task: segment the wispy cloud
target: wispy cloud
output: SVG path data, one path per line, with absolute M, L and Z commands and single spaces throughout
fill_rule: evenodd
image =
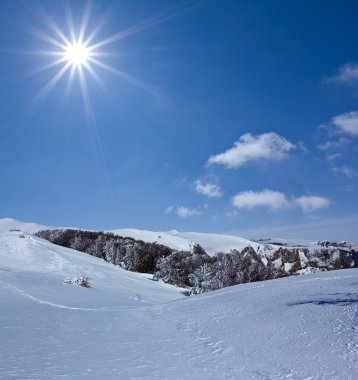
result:
M 188 217 L 201 215 L 203 213 L 201 210 L 197 209 L 190 208 L 182 206 L 170 206 L 166 208 L 165 213 L 168 214 L 174 214 L 182 218 L 188 218 Z
M 341 174 L 347 177 L 347 178 L 351 178 L 355 176 L 355 174 L 356 174 L 354 169 L 350 167 L 346 166 L 336 166 L 332 168 L 333 171 L 337 173 Z
M 345 162 L 345 158 L 349 152 L 348 145 L 353 143 L 354 138 L 358 137 L 358 111 L 352 111 L 334 116 L 328 124 L 321 125 L 319 128 L 325 131 L 329 140 L 318 145 L 318 148 L 324 152 L 326 157 L 327 162 L 331 170 L 336 173 L 343 175 L 347 178 L 351 178 L 354 177 L 355 173 L 354 169 L 350 167 L 350 165 Z
M 331 162 L 341 157 L 342 157 L 342 153 L 331 153 L 333 154 L 328 154 L 327 156 L 327 160 Z
M 206 197 L 216 198 L 220 198 L 223 194 L 219 185 L 208 183 L 203 183 L 199 180 L 198 180 L 194 182 L 196 191 L 197 192 L 201 194 L 208 196 Z
M 302 197 L 295 198 L 293 201 L 300 207 L 301 207 L 304 212 L 310 212 L 315 211 L 322 208 L 328 207 L 331 203 L 329 199 L 324 197 L 318 196 L 300 196 Z
M 353 85 L 358 84 L 358 64 L 356 63 L 351 63 L 349 64 L 345 64 L 341 66 L 336 74 L 326 80 L 327 83 L 333 82 L 340 83 L 348 85 Z
M 351 140 L 346 138 L 347 137 L 341 137 L 337 140 L 331 141 L 327 141 L 319 145 L 318 144 L 318 148 L 324 151 L 338 149 L 343 147 L 351 142 Z
M 266 160 L 278 161 L 283 159 L 289 151 L 295 148 L 296 146 L 283 137 L 273 132 L 272 132 L 254 136 L 249 133 L 243 135 L 235 142 L 233 147 L 219 154 L 211 156 L 208 161 L 208 165 L 215 164 L 223 165 L 229 168 L 237 168 L 249 161 Z
M 266 189 L 258 192 L 250 191 L 242 192 L 233 197 L 232 202 L 233 206 L 240 209 L 250 209 L 258 207 L 262 207 L 267 208 L 273 211 L 278 211 L 282 209 L 285 209 L 296 206 L 300 207 L 305 212 L 312 212 L 330 205 L 329 199 L 321 196 L 304 196 L 288 198 L 284 193 Z

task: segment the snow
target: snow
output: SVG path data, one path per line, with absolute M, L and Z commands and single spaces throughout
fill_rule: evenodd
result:
M 226 253 L 233 249 L 242 250 L 246 247 L 250 245 L 256 250 L 261 245 L 255 242 L 239 237 L 230 235 L 216 234 L 204 233 L 188 232 L 184 233 L 177 233 L 176 235 L 182 238 L 190 240 L 201 245 L 206 251 L 209 255 L 213 255 L 218 252 L 222 252 Z
M 3 218 L 1 219 L 0 220 L 0 233 L 8 232 L 10 229 L 17 230 L 15 229 L 28 233 L 35 233 L 40 230 L 45 229 L 47 229 L 52 228 L 38 224 L 19 221 L 11 218 Z
M 176 288 L 152 280 L 151 277 L 127 271 L 89 255 L 66 248 L 60 247 L 38 238 L 17 232 L 0 233 L 0 262 L 1 276 L 0 280 L 10 290 L 42 303 L 49 303 L 63 307 L 89 308 L 93 309 L 110 308 L 137 307 L 138 303 L 133 301 L 136 295 L 141 294 L 142 303 L 156 304 L 183 297 L 182 293 L 183 289 Z M 86 292 L 63 283 L 66 278 L 72 278 L 78 276 L 88 277 L 92 288 L 92 292 Z M 11 279 L 10 283 L 5 279 Z
M 196 243 L 201 244 L 209 255 L 213 255 L 217 252 L 228 252 L 232 249 L 242 250 L 249 245 L 256 249 L 261 245 L 258 243 L 235 236 L 229 235 L 204 233 L 188 232 L 180 232 L 173 230 L 166 232 L 159 232 L 125 228 L 127 229 L 116 229 L 107 231 L 125 237 L 129 237 L 147 242 L 155 242 L 169 247 L 176 250 L 181 250 L 190 251 Z M 0 232 L 6 232 L 12 229 L 18 229 L 28 233 L 34 233 L 40 230 L 54 228 L 33 223 L 27 223 L 8 218 L 0 219 Z
M 264 239 L 256 240 L 257 242 L 274 245 L 278 245 L 293 248 L 298 248 L 302 247 L 309 248 L 318 248 L 322 247 L 317 244 L 317 241 L 309 240 L 286 239 L 276 238 L 271 238 L 269 239 Z
M 282 279 L 241 285 L 197 296 L 183 297 L 182 290 L 150 280 L 150 276 L 127 272 L 92 256 L 54 245 L 23 232 L 9 230 L 10 222 L 5 229 L 0 225 L 0 379 L 230 379 L 355 380 L 358 372 L 358 268 L 310 274 Z M 91 289 L 65 284 L 64 279 L 83 275 L 89 278 Z
M 181 250 L 190 251 L 194 244 L 192 241 L 183 238 L 179 236 L 175 236 L 175 234 L 162 232 L 156 232 L 144 230 L 132 229 L 115 229 L 115 230 L 108 231 L 123 237 L 130 237 L 138 240 L 142 240 L 146 242 L 153 243 L 153 242 L 164 245 L 176 250 Z
M 144 230 L 132 229 L 116 229 L 109 231 L 119 235 L 130 237 L 148 242 L 154 242 L 165 245 L 176 250 L 191 250 L 196 243 L 201 245 L 209 255 L 213 256 L 217 252 L 227 253 L 234 249 L 241 251 L 247 246 L 251 246 L 254 250 L 262 255 L 270 256 L 281 247 L 290 249 L 295 248 L 304 248 L 308 249 L 312 252 L 316 250 L 321 250 L 322 248 L 317 241 L 307 240 L 274 239 L 250 240 L 235 235 L 208 233 L 188 232 L 181 232 L 174 230 L 163 232 L 156 232 Z M 358 245 L 350 245 L 353 249 L 358 247 Z
M 224 252 L 226 253 L 233 249 L 241 250 L 250 245 L 256 250 L 261 244 L 235 236 L 230 235 L 207 233 L 185 232 L 180 232 L 173 230 L 166 232 L 157 232 L 133 229 L 118 229 L 109 231 L 122 236 L 130 237 L 148 242 L 154 242 L 165 245 L 176 250 L 191 250 L 196 243 L 201 245 L 209 255 L 213 255 L 218 252 Z

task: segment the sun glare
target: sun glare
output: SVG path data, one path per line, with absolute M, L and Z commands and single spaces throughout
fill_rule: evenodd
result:
M 114 46 L 108 50 L 109 46 L 119 42 L 133 35 L 155 26 L 173 17 L 182 13 L 184 9 L 190 8 L 190 0 L 185 1 L 170 7 L 149 18 L 105 38 L 100 38 L 100 32 L 104 24 L 104 19 L 94 26 L 91 20 L 92 0 L 87 0 L 84 8 L 81 21 L 77 22 L 73 19 L 69 1 L 65 3 L 65 19 L 67 26 L 63 23 L 59 24 L 54 17 L 50 16 L 40 5 L 36 3 L 36 12 L 40 17 L 42 25 L 45 21 L 45 30 L 34 27 L 30 27 L 29 32 L 38 39 L 37 44 L 41 44 L 41 48 L 24 52 L 24 53 L 47 58 L 47 62 L 42 65 L 36 65 L 33 75 L 48 71 L 49 78 L 30 102 L 25 111 L 30 112 L 41 105 L 60 80 L 66 79 L 67 83 L 65 96 L 68 96 L 73 86 L 74 80 L 77 79 L 82 97 L 87 124 L 96 146 L 96 152 L 103 168 L 103 172 L 107 173 L 103 150 L 97 128 L 87 83 L 89 78 L 93 79 L 103 90 L 107 90 L 101 78 L 99 71 L 106 71 L 148 93 L 153 96 L 163 99 L 159 91 L 155 88 L 135 77 L 109 64 L 109 56 L 113 58 L 119 55 L 118 48 Z M 112 187 L 107 174 L 105 174 L 108 188 Z M 122 51 L 120 55 L 125 55 Z
M 89 55 L 89 50 L 82 44 L 78 43 L 75 43 L 71 44 L 66 47 L 64 55 L 68 63 L 69 63 L 73 66 L 77 66 L 76 67 L 84 65 L 89 62 L 88 61 Z
M 88 77 L 94 79 L 101 88 L 105 87 L 97 70 L 104 70 L 115 75 L 154 96 L 161 97 L 156 89 L 142 81 L 116 68 L 105 62 L 106 57 L 115 56 L 117 48 L 110 51 L 103 51 L 103 49 L 132 35 L 139 33 L 181 13 L 188 6 L 184 4 L 168 8 L 157 15 L 103 39 L 99 39 L 99 33 L 103 25 L 103 21 L 92 28 L 90 27 L 91 11 L 91 1 L 88 0 L 83 11 L 82 20 L 76 25 L 72 16 L 71 9 L 68 5 L 65 9 L 65 17 L 67 24 L 67 30 L 60 27 L 54 18 L 50 17 L 43 8 L 38 8 L 42 18 L 46 23 L 49 31 L 33 28 L 29 31 L 37 38 L 43 42 L 45 47 L 41 50 L 35 50 L 30 52 L 36 56 L 45 56 L 49 58 L 49 62 L 38 68 L 35 73 L 49 70 L 53 70 L 53 75 L 40 90 L 38 95 L 32 101 L 32 105 L 40 103 L 51 91 L 62 78 L 67 77 L 69 90 L 72 86 L 74 79 L 78 78 L 86 111 L 88 115 L 92 114 L 87 82 Z

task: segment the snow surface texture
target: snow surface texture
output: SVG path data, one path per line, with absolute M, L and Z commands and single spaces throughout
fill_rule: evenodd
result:
M 28 235 L 25 231 L 10 231 L 4 229 L 0 233 L 0 379 L 235 379 L 352 380 L 358 377 L 358 269 L 327 272 L 236 286 L 198 296 L 184 297 L 179 289 L 152 281 L 146 276 L 125 271 L 94 257 L 55 245 Z M 91 289 L 63 284 L 65 277 L 87 276 L 91 282 Z

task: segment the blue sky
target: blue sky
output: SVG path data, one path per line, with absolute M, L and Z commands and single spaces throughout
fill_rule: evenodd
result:
M 170 229 L 236 233 L 250 237 L 268 236 L 358 240 L 358 200 L 356 195 L 358 170 L 358 51 L 356 47 L 358 3 L 354 1 L 229 1 L 200 1 L 172 2 L 156 0 L 148 1 L 9 1 L 0 2 L 0 217 L 9 217 L 51 225 L 77 226 L 98 229 L 125 227 L 156 230 Z M 84 15 L 89 17 L 83 40 L 97 31 L 87 47 L 94 47 L 90 54 L 92 61 L 73 62 L 71 52 L 62 48 L 61 32 L 71 42 L 70 24 L 75 40 L 79 36 Z M 67 69 L 59 79 L 59 75 L 66 64 Z M 60 56 L 63 62 L 53 64 Z

